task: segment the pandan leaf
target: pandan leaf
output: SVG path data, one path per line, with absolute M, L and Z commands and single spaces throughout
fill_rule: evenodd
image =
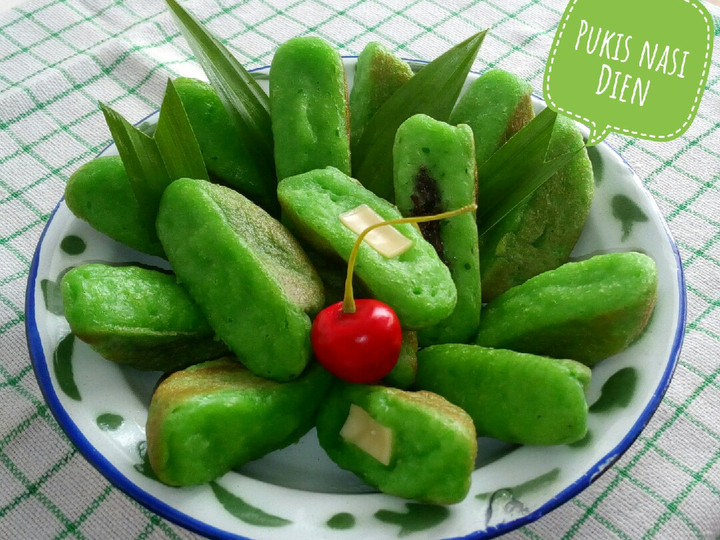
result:
M 171 80 L 168 81 L 161 108 L 157 127 L 154 134 L 154 139 L 164 163 L 169 176 L 173 180 L 178 178 L 209 179 L 207 171 L 198 142 L 195 136 L 181 100 Z
M 392 149 L 396 132 L 401 123 L 414 114 L 425 114 L 441 121 L 447 121 L 485 36 L 486 30 L 474 35 L 446 52 L 431 62 L 405 83 L 386 101 L 369 121 L 359 141 L 352 151 L 353 167 L 353 174 L 364 186 L 390 202 L 394 202 Z
M 199 146 L 181 101 L 171 81 L 167 85 L 154 136 L 150 136 L 140 129 L 131 124 L 117 112 L 101 103 L 101 107 L 144 218 L 154 229 L 154 225 L 161 197 L 166 187 L 175 179 L 184 178 L 208 179 L 208 175 Z
M 478 206 L 477 217 L 479 234 L 483 235 L 574 157 L 584 146 L 583 144 L 550 160 L 546 159 L 557 114 L 547 107 L 512 137 L 478 168 Z
M 165 188 L 171 181 L 170 177 L 155 140 L 132 125 L 118 113 L 105 105 L 101 104 L 102 111 L 121 158 L 140 209 L 146 222 L 154 225 L 160 198 Z
M 214 35 L 203 27 L 199 21 L 181 7 L 177 0 L 165 0 L 178 26 L 213 87 L 219 96 L 238 127 L 244 135 L 244 140 L 255 152 L 259 159 L 264 159 L 266 167 L 273 169 L 273 144 L 268 96 L 254 78 Z

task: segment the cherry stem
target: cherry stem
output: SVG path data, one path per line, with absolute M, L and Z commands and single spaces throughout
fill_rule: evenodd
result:
M 472 203 L 455 210 L 433 215 L 404 217 L 387 220 L 371 225 L 366 228 L 358 235 L 349 257 L 348 262 L 344 291 L 344 297 L 342 307 L 343 312 L 351 314 L 356 312 L 356 308 L 353 293 L 352 279 L 359 248 L 367 234 L 373 230 L 388 225 L 393 225 L 409 223 L 414 224 L 451 218 L 460 215 L 477 210 L 477 204 Z

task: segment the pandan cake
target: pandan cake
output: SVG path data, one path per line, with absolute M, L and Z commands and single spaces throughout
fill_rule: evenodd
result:
M 657 293 L 657 269 L 653 259 L 641 253 L 627 252 L 598 255 L 583 261 L 568 263 L 556 269 L 541 274 L 513 288 L 486 305 L 483 311 L 476 343 L 484 346 L 509 349 L 559 358 L 571 358 L 591 366 L 599 361 L 623 350 L 641 334 L 648 322 L 656 301 Z
M 278 380 L 289 380 L 301 374 L 310 359 L 310 317 L 323 307 L 323 291 L 320 279 L 295 239 L 280 223 L 243 196 L 228 188 L 200 180 L 181 179 L 172 183 L 164 192 L 158 213 L 157 230 L 170 262 L 180 281 L 200 307 L 217 334 L 254 374 Z
M 284 383 L 276 382 L 255 376 L 234 359 L 225 358 L 200 364 L 172 374 L 161 383 L 155 391 L 149 409 L 146 429 L 148 457 L 153 470 L 161 481 L 170 485 L 190 485 L 208 482 L 249 461 L 295 442 L 312 427 L 317 408 L 323 400 L 332 377 L 316 362 L 294 381 Z
M 398 127 L 393 150 L 394 170 L 395 204 L 404 216 L 434 215 L 476 203 L 476 172 L 472 131 L 467 125 L 453 126 L 433 119 L 425 115 L 414 115 Z M 478 230 L 473 212 L 450 218 L 418 224 L 424 237 L 432 244 L 441 259 L 449 268 L 458 293 L 458 301 L 452 314 L 441 322 L 418 332 L 419 343 L 423 346 L 440 343 L 467 342 L 477 333 L 482 303 L 478 250 Z
M 251 135 L 245 133 L 241 127 L 234 123 L 216 92 L 208 83 L 195 79 L 180 77 L 172 82 L 181 100 L 199 145 L 205 163 L 212 180 L 232 188 L 238 191 L 273 215 L 277 215 L 279 211 L 276 194 L 276 180 L 272 168 L 273 156 L 260 157 L 253 154 L 252 147 L 248 139 Z
M 515 75 L 504 70 L 496 69 L 485 73 L 472 82 L 468 89 L 459 99 L 450 116 L 449 121 L 452 125 L 465 124 L 470 125 L 475 137 L 475 147 L 477 166 L 481 165 L 502 145 L 533 118 L 534 114 L 532 103 L 532 88 L 528 83 Z
M 451 504 L 459 502 L 467 495 L 477 450 L 477 442 L 472 420 L 463 410 L 432 392 L 410 392 L 382 386 L 336 384 L 320 407 L 317 419 L 317 434 L 321 445 L 335 462 L 385 493 L 437 504 Z
M 394 55 L 383 45 L 377 42 L 370 42 L 364 48 L 358 57 L 355 69 L 353 84 L 349 98 L 351 122 L 351 149 L 359 142 L 366 124 L 375 113 L 395 91 L 414 75 L 408 63 Z
M 418 370 L 416 384 L 418 388 L 438 393 L 467 412 L 474 421 L 478 436 L 492 437 L 508 442 L 532 445 L 553 445 L 571 443 L 583 438 L 587 429 L 587 405 L 584 392 L 589 385 L 591 374 L 590 369 L 577 361 L 561 360 L 500 349 L 491 349 L 474 345 L 444 344 L 422 349 L 418 354 Z
M 384 377 L 383 382 L 387 385 L 402 389 L 410 389 L 416 380 L 417 364 L 418 340 L 416 331 L 403 330 L 402 335 L 402 344 L 399 356 L 397 362 L 390 373 Z
M 579 238 L 589 214 L 594 190 L 594 180 L 592 166 L 586 151 L 583 147 L 567 164 L 562 167 L 525 201 L 516 207 L 497 224 L 480 238 L 480 262 L 483 281 L 483 300 L 488 301 L 511 288 L 542 272 L 553 269 L 566 262 Z M 583 143 L 582 135 L 572 119 L 558 115 L 553 131 L 548 151 L 549 159 L 582 147 Z
M 65 201 L 72 213 L 106 235 L 139 251 L 153 255 L 164 256 L 164 252 L 156 233 L 153 222 L 147 219 L 140 208 L 120 157 L 116 156 L 104 156 L 93 159 L 76 170 L 69 178 L 65 188 Z
M 332 166 L 350 174 L 349 114 L 344 67 L 340 55 L 329 43 L 317 37 L 297 37 L 287 41 L 278 48 L 273 58 L 270 73 L 270 101 L 275 160 L 278 179 L 320 168 Z
M 160 271 L 133 266 L 114 267 L 102 264 L 87 264 L 72 269 L 62 278 L 62 295 L 65 316 L 73 333 L 107 359 L 139 369 L 169 371 L 222 356 L 228 352 L 227 346 L 218 339 L 197 305 L 177 282 L 174 275 Z
M 354 271 L 373 296 L 391 306 L 396 312 L 404 328 L 413 329 L 434 324 L 449 316 L 455 306 L 457 293 L 449 271 L 430 244 L 425 241 L 417 228 L 409 224 L 401 224 L 366 239 L 360 247 Z M 402 218 L 396 208 L 360 185 L 357 181 L 334 168 L 325 168 L 284 179 L 278 186 L 278 196 L 283 212 L 284 219 L 288 220 L 294 231 L 317 250 L 336 254 L 347 260 L 358 236 L 371 220 L 379 221 Z M 389 250 L 380 253 L 377 248 L 383 246 Z

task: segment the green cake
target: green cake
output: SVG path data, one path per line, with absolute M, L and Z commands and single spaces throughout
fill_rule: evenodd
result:
M 359 141 L 367 123 L 377 111 L 397 89 L 413 76 L 413 72 L 407 63 L 394 55 L 383 45 L 377 42 L 370 42 L 364 47 L 357 60 L 352 88 L 350 92 L 349 101 L 351 124 L 351 149 L 355 146 Z
M 202 313 L 183 288 L 177 283 L 174 275 L 160 271 L 132 266 L 115 267 L 102 264 L 87 264 L 71 269 L 62 279 L 62 293 L 65 316 L 73 333 L 107 359 L 143 370 L 171 371 L 227 354 L 228 348 L 218 339 Z
M 310 360 L 310 339 L 311 317 L 323 307 L 323 288 L 319 277 L 292 235 L 276 220 L 240 194 L 228 188 L 200 180 L 181 179 L 174 182 L 165 190 L 158 213 L 157 230 L 171 264 L 180 281 L 200 307 L 217 334 L 249 369 L 257 375 L 278 380 L 289 380 L 300 374 Z
M 425 115 L 415 115 L 404 122 L 398 129 L 393 150 L 395 203 L 404 216 L 434 215 L 476 203 L 476 173 L 472 131 L 467 125 L 453 126 L 433 119 Z M 477 333 L 482 303 L 478 250 L 478 231 L 474 214 L 468 213 L 448 219 L 418 224 L 424 237 L 432 244 L 441 259 L 449 268 L 457 290 L 458 299 L 453 313 L 438 324 L 419 330 L 418 337 L 421 346 L 443 343 L 467 342 Z
M 556 269 L 541 274 L 513 288 L 486 305 L 483 311 L 476 343 L 483 346 L 509 349 L 559 358 L 572 358 L 590 366 L 624 349 L 641 334 L 648 322 L 657 298 L 657 270 L 654 260 L 640 252 L 600 254 L 583 261 L 568 263 Z
M 191 78 L 179 77 L 172 82 L 182 102 L 199 145 L 206 166 L 212 180 L 232 188 L 238 191 L 273 215 L 278 215 L 279 209 L 276 194 L 276 181 L 272 167 L 272 156 L 261 159 L 251 153 L 251 146 L 247 139 L 249 135 L 243 132 L 240 126 L 235 125 L 218 95 L 208 83 Z
M 417 228 L 409 224 L 401 224 L 394 228 L 412 245 L 398 256 L 386 257 L 364 241 L 360 247 L 354 272 L 373 296 L 389 305 L 396 311 L 403 328 L 414 329 L 434 324 L 449 316 L 455 306 L 457 293 L 449 271 L 430 244 L 425 241 Z M 347 260 L 359 234 L 344 225 L 339 216 L 365 205 L 383 220 L 401 218 L 397 209 L 337 169 L 327 168 L 287 178 L 278 184 L 278 195 L 285 219 L 290 223 L 293 230 L 318 251 L 336 254 Z
M 386 493 L 436 504 L 452 504 L 461 501 L 468 493 L 477 450 L 477 442 L 472 420 L 463 410 L 432 392 L 411 392 L 380 386 L 336 384 L 319 409 L 317 420 L 317 434 L 321 445 L 332 459 L 341 467 L 351 471 L 368 483 Z
M 158 256 L 164 256 L 164 252 L 152 223 L 147 220 L 140 208 L 120 157 L 116 155 L 95 158 L 77 169 L 69 178 L 65 188 L 65 201 L 72 213 L 109 237 L 142 252 Z
M 402 389 L 410 389 L 413 385 L 415 381 L 417 369 L 417 361 L 418 343 L 417 332 L 405 330 L 402 333 L 402 344 L 399 357 L 396 364 L 390 373 L 386 375 L 382 382 L 387 385 L 396 387 Z
M 170 485 L 190 485 L 208 482 L 249 461 L 295 442 L 313 426 L 317 406 L 322 402 L 331 381 L 331 376 L 318 364 L 311 365 L 302 375 L 292 382 L 282 383 L 267 380 L 253 375 L 234 359 L 225 358 L 196 365 L 173 374 L 163 381 L 154 392 L 149 409 L 146 429 L 148 457 L 153 470 L 161 481 Z
M 581 234 L 589 214 L 594 192 L 594 181 L 592 165 L 584 148 L 541 186 L 524 202 L 515 208 L 484 235 L 480 239 L 480 266 L 483 283 L 483 301 L 489 301 L 514 286 L 522 283 L 531 277 L 567 262 L 571 253 Z M 549 159 L 584 145 L 582 135 L 572 119 L 558 115 L 552 135 L 548 152 Z
M 476 79 L 459 99 L 450 116 L 449 121 L 452 125 L 465 124 L 470 125 L 475 137 L 475 145 L 476 161 L 479 168 L 495 151 L 534 117 L 531 95 L 533 90 L 528 83 L 515 75 L 503 70 L 495 69 L 487 72 Z
M 532 445 L 552 445 L 572 443 L 583 438 L 586 434 L 588 409 L 584 392 L 590 383 L 591 370 L 577 361 L 553 359 L 506 350 L 459 344 L 445 344 L 425 348 L 418 353 L 417 387 L 438 393 L 467 412 L 474 421 L 478 436 L 493 437 L 507 442 Z
M 297 37 L 287 41 L 278 48 L 273 58 L 270 73 L 270 101 L 275 160 L 278 179 L 320 168 L 332 166 L 350 174 L 350 135 L 349 114 L 344 67 L 340 55 L 330 44 L 317 37 Z

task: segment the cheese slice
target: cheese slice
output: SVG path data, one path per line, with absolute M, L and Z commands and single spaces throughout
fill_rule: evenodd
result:
M 348 416 L 340 432 L 340 436 L 349 443 L 353 444 L 373 457 L 385 466 L 389 465 L 392 453 L 393 434 L 391 429 L 379 423 L 363 409 L 355 404 L 351 404 Z
M 391 225 L 385 225 L 377 228 L 371 231 L 365 236 L 364 241 L 385 257 L 390 258 L 397 256 L 405 252 L 412 246 L 413 242 L 402 234 L 395 228 Z M 386 221 L 365 203 L 353 209 L 344 213 L 339 216 L 340 221 L 350 230 L 359 235 L 367 228 L 372 225 Z

